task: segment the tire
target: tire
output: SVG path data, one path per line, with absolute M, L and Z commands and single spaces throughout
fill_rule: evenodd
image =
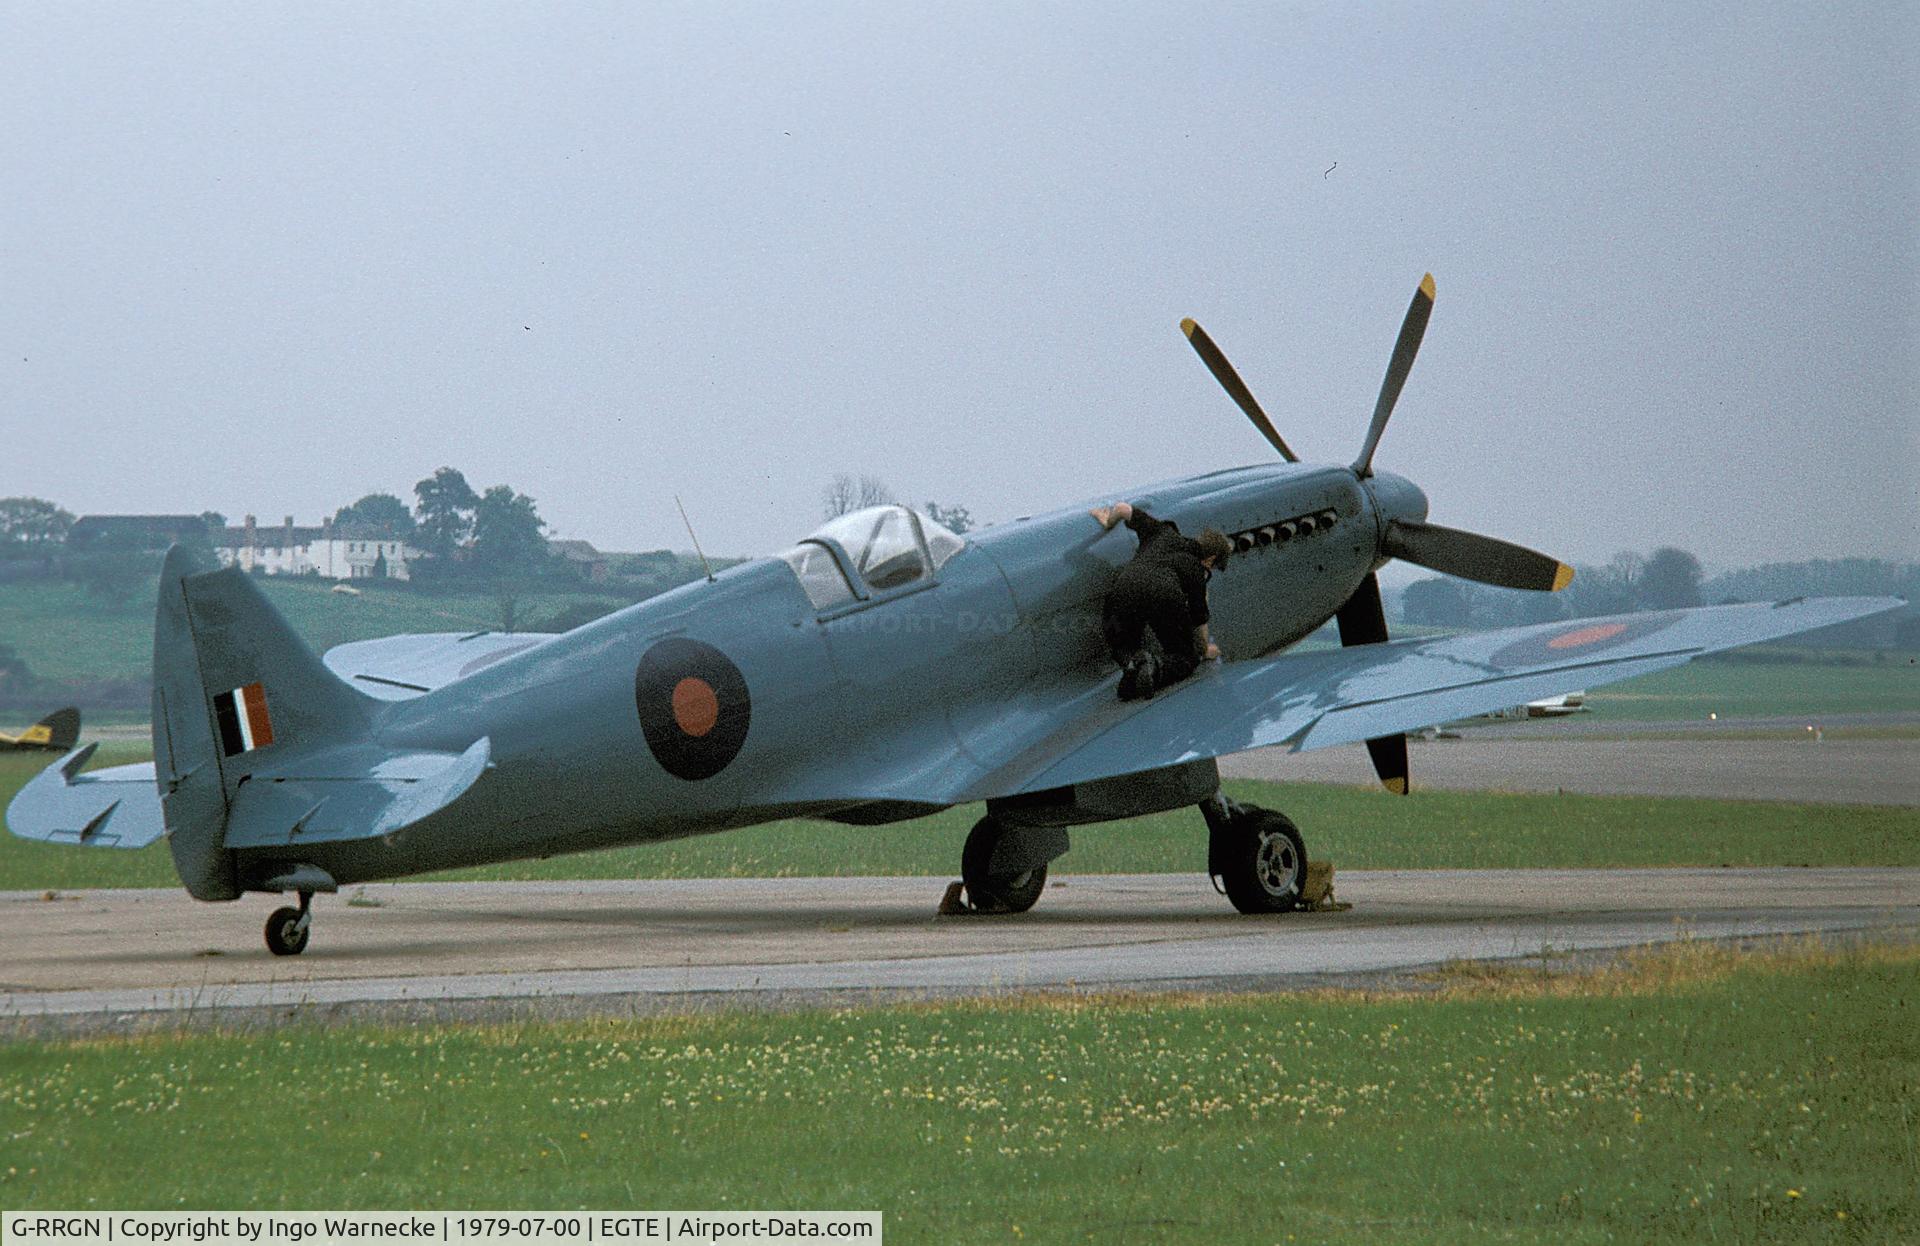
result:
M 274 912 L 267 921 L 265 929 L 265 938 L 268 949 L 274 956 L 291 956 L 300 954 L 307 945 L 310 933 L 310 926 L 302 923 L 300 910 L 292 907 L 282 907 Z
M 1306 877 L 1307 858 L 1301 833 L 1290 820 L 1278 812 L 1250 807 L 1226 832 L 1229 838 L 1220 877 L 1229 900 L 1241 914 L 1266 914 L 1292 911 L 1300 905 Z
M 1037 902 L 1046 885 L 1047 869 L 1045 865 L 1014 875 L 989 876 L 986 869 L 1006 830 L 996 817 L 981 818 L 969 834 L 962 852 L 962 876 L 970 902 L 976 911 L 987 913 L 1024 913 Z

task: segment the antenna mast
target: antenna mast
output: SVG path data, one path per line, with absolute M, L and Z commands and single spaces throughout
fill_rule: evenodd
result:
M 675 494 L 675 501 L 696 551 L 706 572 L 706 577 L 709 582 L 714 581 L 715 577 L 706 558 L 679 496 Z

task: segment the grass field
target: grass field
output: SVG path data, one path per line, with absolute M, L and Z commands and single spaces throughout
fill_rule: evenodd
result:
M 1427 994 L 1032 1000 L 835 1012 L 419 1029 L 322 1029 L 15 1044 L 0 1048 L 0 1202 L 9 1208 L 880 1208 L 894 1242 L 1460 1242 L 1913 1241 L 1920 1233 L 1920 1026 L 1920 950 L 1903 943 L 1842 950 L 1799 943 L 1760 956 L 1687 944 L 1636 954 L 1618 969 L 1584 977 L 1460 966 Z
M 1920 809 L 1823 806 L 1665 798 L 1430 792 L 1397 798 L 1371 789 L 1235 780 L 1225 786 L 1236 797 L 1286 811 L 1303 828 L 1311 855 L 1347 869 L 1724 865 L 1920 865 Z M 982 809 L 968 805 L 912 822 L 868 829 L 790 820 L 720 835 L 432 875 L 427 878 L 487 880 L 955 874 L 963 840 Z M 39 844 L 0 835 L 0 891 L 178 885 L 164 844 L 132 852 Z M 1197 812 L 1185 810 L 1072 831 L 1074 849 L 1055 867 L 1060 873 L 1201 872 L 1205 866 L 1205 835 Z M 0 807 L 49 760 L 35 755 L 0 755 Z M 139 745 L 108 745 L 101 749 L 102 765 L 145 757 Z
M 1757 716 L 1810 716 L 1843 713 L 1920 712 L 1920 664 L 1909 654 L 1889 654 L 1884 662 L 1855 665 L 1826 665 L 1803 662 L 1698 662 L 1591 691 L 1587 700 L 1594 717 L 1619 720 L 1705 720 L 1711 712 L 1723 718 Z

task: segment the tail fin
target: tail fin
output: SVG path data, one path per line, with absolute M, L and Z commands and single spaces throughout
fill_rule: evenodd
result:
M 228 809 L 238 785 L 257 767 L 293 750 L 352 741 L 364 735 L 376 703 L 333 676 L 241 569 L 206 570 L 186 548 L 175 546 L 163 564 L 155 619 L 153 737 L 155 765 L 175 867 L 191 895 L 207 900 L 236 898 L 240 888 L 225 838 Z
M 46 728 L 48 735 L 44 747 L 63 752 L 73 749 L 79 738 L 81 726 L 81 715 L 76 707 L 66 707 L 55 711 L 42 719 L 36 728 Z

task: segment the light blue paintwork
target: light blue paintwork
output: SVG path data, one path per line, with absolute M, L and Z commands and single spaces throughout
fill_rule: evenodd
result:
M 57 842 L 128 848 L 146 847 L 166 834 L 155 784 L 155 767 L 149 762 L 82 772 L 99 745 L 93 742 L 74 750 L 25 785 L 8 807 L 8 824 L 22 837 Z
M 76 775 L 71 759 L 29 784 L 8 810 L 9 829 L 28 838 L 73 839 L 113 800 L 119 804 L 91 842 L 150 843 L 164 817 L 183 882 L 200 898 L 223 899 L 293 878 L 348 883 L 442 868 L 700 834 L 796 815 L 860 821 L 1104 780 L 1272 743 L 1307 748 L 1374 737 L 1645 673 L 1711 651 L 1843 621 L 1899 605 L 1891 599 L 1844 599 L 1622 617 L 1623 634 L 1520 662 L 1511 655 L 1605 619 L 1300 655 L 1282 652 L 1326 621 L 1378 565 L 1386 522 L 1425 520 L 1425 495 L 1391 472 L 1361 479 L 1345 468 L 1276 462 L 1152 485 L 1127 496 L 1186 529 L 1245 530 L 1292 515 L 1333 511 L 1331 530 L 1236 555 L 1211 588 L 1214 634 L 1227 660 L 1147 703 L 1120 704 L 1098 624 L 1102 597 L 1136 541 L 1125 529 L 1104 533 L 1083 504 L 984 529 L 922 581 L 818 612 L 783 558 L 747 563 L 556 637 L 409 637 L 343 646 L 320 663 L 239 570 L 199 572 L 170 555 L 156 621 L 156 760 L 152 771 Z M 636 706 L 635 671 L 654 645 L 672 637 L 713 647 L 736 666 L 751 696 L 750 727 L 736 757 L 710 778 L 675 778 L 647 744 Z M 215 693 L 261 681 L 274 717 L 274 743 L 255 751 L 220 757 L 209 705 Z

